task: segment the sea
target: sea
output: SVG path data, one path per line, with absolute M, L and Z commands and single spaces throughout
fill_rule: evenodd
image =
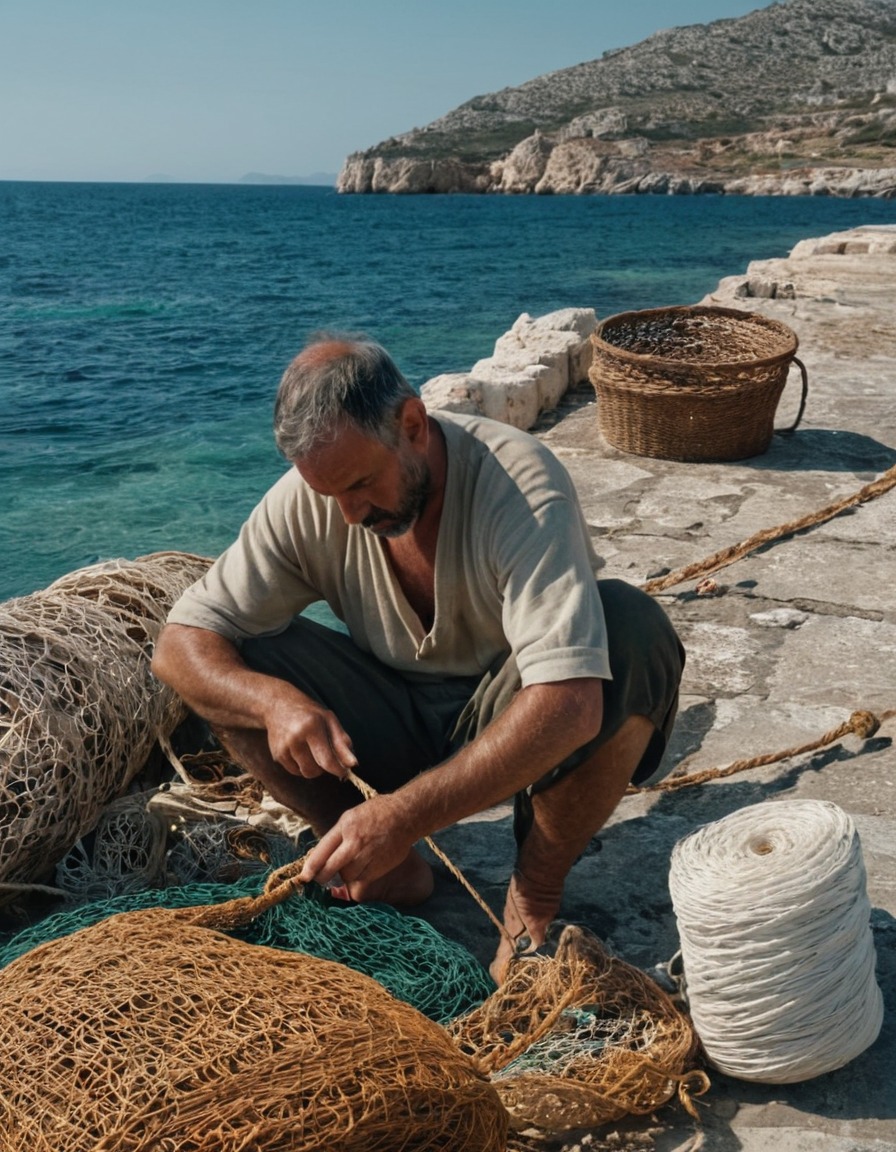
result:
M 29 593 L 74 569 L 102 560 L 173 549 L 214 556 L 228 544 L 261 494 L 287 467 L 272 445 L 272 401 L 282 371 L 310 334 L 322 330 L 363 332 L 385 344 L 415 388 L 440 373 L 467 371 L 524 312 L 537 316 L 564 307 L 593 307 L 600 318 L 627 310 L 694 303 L 751 260 L 785 255 L 798 240 L 866 223 L 896 223 L 896 201 L 818 198 L 674 197 L 341 196 L 329 187 L 289 186 L 0 182 L 0 600 Z

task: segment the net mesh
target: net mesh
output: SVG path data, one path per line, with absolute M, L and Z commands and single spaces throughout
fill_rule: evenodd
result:
M 179 699 L 150 675 L 150 648 L 175 598 L 207 569 L 208 560 L 180 553 L 159 553 L 133 561 L 111 561 L 67 575 L 44 590 L 0 604 L 0 827 L 16 830 L 0 839 L 0 901 L 44 877 L 83 834 L 93 827 L 107 804 L 124 791 L 146 762 L 158 734 L 172 731 L 185 714 Z
M 390 993 L 436 1021 L 448 1021 L 485 999 L 496 987 L 487 973 L 464 947 L 448 939 L 420 918 L 401 914 L 385 905 L 344 905 L 332 900 L 316 886 L 309 886 L 303 899 L 295 896 L 264 910 L 255 919 L 234 929 L 234 935 L 246 942 L 336 961 L 378 980 Z M 0 968 L 44 943 L 64 937 L 120 913 L 155 908 L 177 909 L 205 905 L 218 905 L 262 892 L 265 876 L 249 875 L 231 884 L 199 883 L 126 894 L 58 912 L 17 934 L 0 949 Z
M 90 902 L 52 915 L 0 947 L 0 1112 L 4 1152 L 190 1152 L 435 1149 L 484 1152 L 505 1147 L 509 1131 L 559 1134 L 653 1111 L 677 1095 L 686 1108 L 707 1082 L 694 1068 L 698 1043 L 688 1020 L 647 976 L 613 956 L 583 930 L 565 929 L 555 957 L 517 957 L 499 990 L 471 955 L 422 921 L 381 906 L 345 906 L 312 885 L 297 894 L 295 861 L 264 879 L 259 870 L 295 856 L 296 828 L 268 809 L 257 787 L 199 759 L 183 772 L 193 808 L 218 819 L 191 819 L 191 805 L 172 795 L 156 808 L 143 794 L 128 794 L 157 739 L 164 745 L 185 713 L 181 702 L 149 674 L 149 649 L 176 597 L 206 569 L 209 561 L 177 552 L 82 568 L 41 592 L 0 605 L 0 828 L 0 904 L 54 870 L 58 887 Z M 241 823 L 236 813 L 284 834 L 282 839 Z
M 393 997 L 372 979 L 332 961 L 245 943 L 215 929 L 238 921 L 243 900 L 233 905 L 177 910 L 154 908 L 123 913 L 39 947 L 9 964 L 0 983 L 0 1124 L 6 1152 L 228 1152 L 288 1150 L 292 1152 L 393 1152 L 396 1148 L 494 1152 L 504 1148 L 508 1118 L 493 1087 L 474 1061 L 459 1051 L 442 1027 Z
M 599 940 L 579 927 L 565 927 L 554 957 L 521 957 L 511 965 L 507 979 L 488 1000 L 449 1027 L 459 1046 L 488 1070 L 516 1130 L 535 1128 L 551 1134 L 600 1125 L 631 1115 L 647 1115 L 676 1096 L 692 1115 L 696 1115 L 690 1098 L 709 1087 L 705 1076 L 694 1068 L 699 1043 L 689 1020 L 649 976 L 609 953 Z
M 102 813 L 90 834 L 78 840 L 56 865 L 54 880 L 58 889 L 82 900 L 96 900 L 161 885 L 166 878 L 168 829 L 161 814 L 152 810 L 147 804 L 152 793 L 134 792 L 112 801 Z
M 254 876 L 230 886 L 201 886 L 124 897 L 53 918 L 15 938 L 0 957 L 0 1118 L 10 1151 L 197 1149 L 479 1149 L 504 1148 L 507 1130 L 551 1136 L 653 1111 L 676 1096 L 693 1113 L 690 1097 L 705 1089 L 707 1079 L 693 1067 L 698 1042 L 687 1019 L 646 975 L 615 958 L 583 929 L 565 928 L 555 957 L 521 957 L 512 962 L 507 983 L 474 1006 L 443 1003 L 425 1012 L 389 993 L 389 984 L 407 997 L 410 985 L 425 1009 L 425 986 L 442 997 L 453 976 L 443 959 L 452 946 L 421 921 L 378 907 L 337 908 L 313 885 L 294 895 L 300 861 L 272 874 L 262 890 Z M 204 901 L 179 908 L 161 907 L 165 900 Z M 376 973 L 376 982 L 357 970 L 364 964 Z

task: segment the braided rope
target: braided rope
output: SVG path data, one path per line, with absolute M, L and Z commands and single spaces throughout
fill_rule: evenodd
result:
M 761 530 L 739 543 L 724 548 L 701 560 L 649 581 L 641 585 L 642 590 L 654 595 L 676 585 L 703 575 L 707 575 L 729 565 L 769 543 L 830 520 L 845 510 L 869 501 L 893 489 L 896 485 L 896 464 L 880 477 L 857 491 L 819 510 L 773 528 Z
M 776 752 L 736 761 L 724 767 L 711 768 L 692 774 L 681 774 L 644 787 L 629 786 L 627 793 L 635 793 L 659 791 L 673 791 L 734 775 L 746 770 L 780 761 L 818 750 L 839 740 L 845 736 L 854 733 L 864 740 L 870 738 L 878 729 L 882 722 L 896 715 L 896 711 L 887 711 L 878 716 L 868 711 L 860 710 L 852 713 L 848 720 L 815 740 Z M 678 767 L 678 773 L 686 773 L 686 761 Z

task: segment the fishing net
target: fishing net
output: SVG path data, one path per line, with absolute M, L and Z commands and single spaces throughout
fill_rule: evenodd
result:
M 608 1123 L 629 1115 L 647 1115 L 676 1096 L 690 1114 L 697 1116 L 691 1098 L 707 1090 L 708 1079 L 694 1067 L 699 1043 L 690 1021 L 646 974 L 609 953 L 596 938 L 579 927 L 565 927 L 553 958 L 521 957 L 510 966 L 506 981 L 487 1001 L 450 1025 L 458 1046 L 488 1071 L 517 1131 L 534 1128 L 551 1135 Z
M 498 1152 L 505 1147 L 508 1118 L 496 1092 L 474 1060 L 459 1051 L 445 1030 L 362 974 L 332 961 L 250 944 L 223 934 L 262 910 L 272 898 L 265 894 L 216 906 L 177 910 L 154 908 L 124 913 L 39 947 L 9 964 L 0 980 L 0 1124 L 5 1152 L 239 1152 L 321 1152 L 393 1152 L 397 1149 L 450 1149 L 454 1152 Z
M 173 843 L 166 856 L 167 873 L 174 883 L 184 885 L 209 881 L 221 883 L 233 882 L 245 873 L 267 871 L 267 864 L 283 865 L 296 855 L 291 843 L 281 840 L 276 843 L 254 829 L 244 825 L 232 825 L 222 821 L 190 820 L 181 817 L 168 828 Z
M 196 814 L 187 800 L 166 803 L 172 789 L 165 783 L 158 789 L 129 793 L 109 803 L 92 830 L 76 842 L 56 865 L 54 883 L 59 892 L 79 904 L 152 888 L 208 882 L 229 883 L 249 873 L 262 873 L 285 864 L 296 857 L 296 842 L 274 831 L 269 832 L 214 812 L 210 818 Z
M 150 792 L 135 792 L 122 796 L 108 804 L 90 833 L 78 840 L 56 865 L 54 883 L 61 891 L 79 899 L 95 900 L 161 885 L 166 881 L 169 829 L 162 816 L 149 807 Z
M 198 760 L 181 773 L 190 800 L 177 815 L 127 791 L 158 740 L 171 753 L 168 738 L 185 714 L 180 701 L 149 674 L 149 650 L 173 602 L 208 566 L 203 558 L 166 553 L 82 569 L 39 593 L 0 605 L 0 883 L 0 901 L 55 870 L 59 886 L 79 896 L 103 897 L 47 918 L 0 949 L 0 1123 L 4 1152 L 185 1152 L 247 1150 L 504 1149 L 509 1129 L 553 1135 L 651 1111 L 677 1096 L 688 1109 L 706 1079 L 693 1070 L 697 1043 L 688 1021 L 644 974 L 615 959 L 582 930 L 566 929 L 555 957 L 518 958 L 498 991 L 473 957 L 420 920 L 381 906 L 344 906 L 312 884 L 298 896 L 295 861 L 265 881 L 257 872 L 295 851 L 295 827 L 281 840 L 239 822 L 236 814 L 280 830 L 281 814 L 267 812 L 256 784 Z M 191 805 L 220 820 L 189 820 Z
M 95 823 L 108 803 L 124 792 L 146 762 L 159 733 L 171 732 L 186 713 L 176 694 L 150 676 L 150 648 L 175 599 L 208 568 L 209 560 L 180 553 L 158 553 L 132 561 L 112 561 L 73 572 L 41 591 L 0 604 L 0 830 L 0 901 L 50 874 L 55 864 Z
M 418 981 L 427 969 L 442 987 L 452 982 L 428 925 L 416 948 L 406 932 L 415 919 L 370 906 L 336 909 L 309 897 L 316 885 L 295 896 L 299 863 L 273 873 L 261 893 L 246 895 L 256 877 L 233 886 L 181 889 L 179 899 L 205 899 L 199 907 L 163 908 L 163 891 L 126 898 L 93 907 L 99 921 L 54 918 L 18 937 L 5 951 L 0 979 L 0 1124 L 9 1152 L 196 1150 L 283 1150 L 504 1149 L 509 1128 L 549 1136 L 653 1111 L 676 1096 L 693 1112 L 690 1096 L 704 1090 L 706 1077 L 692 1069 L 697 1042 L 687 1020 L 647 976 L 611 956 L 583 929 L 565 928 L 555 957 L 520 957 L 511 964 L 507 983 L 473 1009 L 453 1005 L 453 1020 L 443 1027 L 349 966 L 366 957 L 379 976 L 392 958 Z M 285 935 L 296 946 L 295 923 L 303 922 L 319 952 L 329 931 L 334 959 L 281 950 Z
M 392 994 L 433 1019 L 445 1023 L 484 1000 L 496 987 L 486 971 L 464 947 L 445 937 L 424 920 L 399 913 L 385 905 L 349 905 L 333 900 L 316 885 L 307 887 L 303 899 L 295 896 L 263 910 L 252 920 L 233 929 L 234 934 L 245 942 L 298 952 L 338 962 L 374 978 Z M 265 876 L 248 875 L 231 884 L 199 883 L 131 893 L 60 911 L 19 932 L 0 949 L 0 969 L 46 942 L 62 938 L 119 913 L 154 908 L 180 909 L 200 905 L 217 905 L 262 892 Z

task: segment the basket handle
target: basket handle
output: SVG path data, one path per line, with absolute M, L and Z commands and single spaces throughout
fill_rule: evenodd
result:
M 800 403 L 798 412 L 793 424 L 788 427 L 780 429 L 775 429 L 775 434 L 786 435 L 791 435 L 796 431 L 804 413 L 808 392 L 808 377 L 806 368 L 804 364 L 798 357 L 794 356 L 791 361 L 798 366 L 800 370 L 802 382 L 802 390 Z

